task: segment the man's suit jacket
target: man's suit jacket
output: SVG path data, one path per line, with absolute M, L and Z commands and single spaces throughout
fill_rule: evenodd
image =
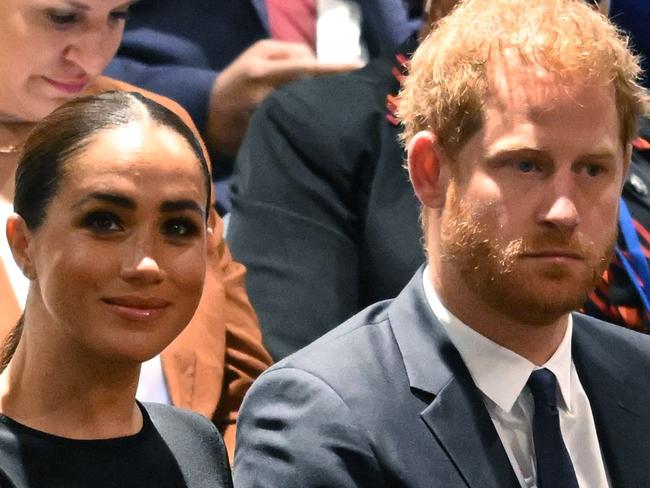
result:
M 403 166 L 405 154 L 398 141 L 399 128 L 387 120 L 386 97 L 399 90 L 399 82 L 392 72 L 396 63 L 395 55 L 378 57 L 361 70 L 336 76 L 304 80 L 277 90 L 266 99 L 254 115 L 238 155 L 231 187 L 232 207 L 228 238 L 234 257 L 248 267 L 247 287 L 251 301 L 258 315 L 265 343 L 274 360 L 280 359 L 313 341 L 368 305 L 397 295 L 423 261 L 424 256 L 420 242 L 419 206 Z M 416 47 L 414 39 L 400 50 L 406 54 Z
M 515 487 L 519 485 L 479 392 L 461 358 L 430 309 L 423 291 L 421 269 L 395 300 L 375 304 L 309 346 L 263 373 L 248 392 L 240 411 L 234 477 L 237 487 L 394 487 L 494 488 Z M 650 464 L 646 461 L 650 444 L 650 338 L 646 336 L 575 313 L 572 352 L 578 374 L 591 403 L 600 444 L 613 485 L 618 488 L 650 486 Z
M 201 131 L 205 126 L 211 88 L 218 73 L 254 42 L 269 37 L 268 20 L 263 0 L 145 0 L 141 0 L 132 7 L 123 40 L 117 55 L 106 71 L 108 75 L 174 99 L 188 111 Z M 391 51 L 410 34 L 417 22 L 410 18 L 401 0 L 353 0 L 360 4 L 363 18 L 362 35 L 368 46 L 371 58 L 386 50 Z

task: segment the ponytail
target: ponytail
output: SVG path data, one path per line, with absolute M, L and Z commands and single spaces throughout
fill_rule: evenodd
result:
M 22 334 L 24 323 L 24 313 L 23 313 L 17 323 L 9 333 L 2 344 L 0 360 L 0 374 L 6 368 L 13 356 L 16 350 Z

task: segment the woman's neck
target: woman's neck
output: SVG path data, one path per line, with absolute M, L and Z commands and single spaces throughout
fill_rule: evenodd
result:
M 64 340 L 52 340 L 51 334 L 46 341 L 39 339 L 27 323 L 15 353 L 6 369 L 0 375 L 0 412 L 16 421 L 35 429 L 59 436 L 76 439 L 95 439 L 121 437 L 137 433 L 142 428 L 142 417 L 135 400 L 140 367 L 139 363 L 129 363 L 103 359 Z

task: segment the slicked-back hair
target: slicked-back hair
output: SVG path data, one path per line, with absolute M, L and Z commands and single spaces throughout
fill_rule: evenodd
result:
M 26 140 L 16 171 L 14 209 L 25 221 L 28 228 L 33 231 L 40 226 L 46 216 L 49 205 L 56 194 L 65 172 L 66 164 L 86 148 L 95 136 L 102 132 L 136 123 L 152 122 L 172 130 L 186 141 L 199 162 L 204 177 L 207 197 L 206 208 L 206 220 L 211 202 L 211 179 L 208 164 L 200 142 L 190 128 L 174 112 L 137 92 L 111 91 L 95 95 L 77 98 L 61 106 L 39 122 Z

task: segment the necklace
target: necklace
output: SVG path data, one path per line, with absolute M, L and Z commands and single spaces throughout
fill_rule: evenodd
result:
M 19 145 L 15 144 L 13 145 L 0 146 L 0 154 L 13 154 L 18 153 L 20 149 Z
M 29 132 L 32 128 L 34 124 L 30 122 L 8 123 L 0 123 L 0 156 L 5 155 L 13 155 L 19 153 Z

